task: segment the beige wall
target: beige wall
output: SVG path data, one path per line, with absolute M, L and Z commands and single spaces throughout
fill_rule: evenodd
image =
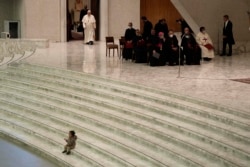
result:
M 233 29 L 234 35 L 237 45 L 241 43 L 246 41 L 250 41 L 250 31 L 248 30 L 249 24 L 247 12 L 250 8 L 249 0 L 208 0 L 210 1 L 200 0 L 172 0 L 174 3 L 178 1 L 180 2 L 188 13 L 186 14 L 181 9 L 179 13 L 184 13 L 183 17 L 189 19 L 188 16 L 189 14 L 193 20 L 194 20 L 197 25 L 191 23 L 191 27 L 194 27 L 194 30 L 197 31 L 196 27 L 205 26 L 208 32 L 212 38 L 217 48 L 219 47 L 221 49 L 222 34 L 223 22 L 223 15 L 228 14 L 230 19 L 233 23 Z M 176 7 L 180 9 L 180 7 Z
M 65 20 L 66 15 L 61 10 L 61 4 L 63 0 L 17 0 L 14 5 L 15 7 L 14 13 L 14 17 L 21 20 L 21 31 L 22 37 L 27 38 L 42 38 L 49 39 L 52 41 L 64 41 L 62 36 L 65 35 L 63 31 L 65 29 L 62 25 Z M 102 0 L 103 7 L 101 7 L 101 40 L 104 40 L 104 37 L 110 35 L 115 36 L 113 37 L 118 38 L 123 35 L 127 26 L 128 22 L 132 21 L 135 28 L 140 28 L 140 0 Z
M 13 0 L 0 0 L 0 32 L 3 32 L 4 30 L 4 20 L 12 20 L 13 18 Z
M 108 35 L 115 36 L 113 37 L 119 38 L 119 37 L 124 35 L 125 31 L 125 30 L 128 26 L 128 22 L 133 22 L 134 26 L 134 28 L 140 28 L 140 0 L 108 0 L 108 27 L 109 27 L 108 31 Z
M 65 35 L 66 17 L 66 13 L 62 11 L 62 2 L 65 0 L 14 0 L 0 0 L 0 9 L 7 9 L 0 11 L 1 13 L 0 17 L 9 17 L 13 16 L 13 19 L 21 20 L 21 33 L 23 38 L 45 38 L 54 41 L 65 41 L 63 37 Z M 197 28 L 204 25 L 207 29 L 213 40 L 216 45 L 221 44 L 221 35 L 223 23 L 222 17 L 224 14 L 228 14 L 234 25 L 234 33 L 236 41 L 248 41 L 250 38 L 250 32 L 248 29 L 249 25 L 247 11 L 250 10 L 249 0 L 222 0 L 224 1 L 212 0 L 207 1 L 203 0 L 170 0 L 173 2 L 178 1 L 183 8 L 180 12 L 182 15 L 184 10 L 188 12 L 184 14 L 184 18 L 190 17 L 194 22 L 193 26 Z M 140 27 L 140 0 L 101 0 L 101 26 L 101 40 L 104 40 L 105 36 L 110 35 L 118 38 L 124 34 L 128 22 L 133 21 L 135 29 Z M 10 3 L 14 3 L 14 8 L 13 13 L 10 12 L 13 6 L 11 7 Z M 0 24 L 0 30 L 1 28 L 1 23 Z M 193 7 L 195 3 L 195 8 Z
M 60 17 L 61 19 L 60 5 L 60 1 L 62 0 L 17 0 L 19 1 L 15 1 L 15 7 L 16 9 L 14 13 L 14 17 L 20 19 L 21 21 L 21 36 L 25 38 L 42 38 L 49 39 L 53 41 L 60 41 L 61 37 L 61 22 Z

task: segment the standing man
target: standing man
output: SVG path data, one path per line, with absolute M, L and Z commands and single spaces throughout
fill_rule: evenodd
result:
M 84 16 L 82 20 L 84 31 L 85 38 L 84 36 L 85 42 L 86 44 L 93 45 L 95 36 L 96 22 L 95 17 L 91 14 L 91 10 L 88 10 L 86 15 Z
M 226 46 L 228 43 L 229 49 L 229 54 L 228 52 L 227 56 L 232 56 L 232 45 L 235 44 L 234 38 L 233 35 L 233 25 L 231 21 L 230 22 L 229 17 L 228 15 L 224 15 L 224 20 L 223 35 L 223 50 L 221 56 L 227 55 L 226 54 Z
M 151 31 L 153 27 L 152 23 L 144 16 L 141 17 L 141 18 L 144 23 L 144 25 L 142 37 L 146 40 L 148 40 L 149 36 L 151 35 Z

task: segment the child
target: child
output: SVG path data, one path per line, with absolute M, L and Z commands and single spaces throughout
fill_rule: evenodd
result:
M 71 152 L 70 151 L 75 148 L 77 137 L 75 134 L 76 133 L 72 130 L 73 131 L 69 131 L 69 135 L 68 139 L 64 139 L 67 143 L 64 148 L 64 151 L 61 153 L 66 153 L 68 156 Z

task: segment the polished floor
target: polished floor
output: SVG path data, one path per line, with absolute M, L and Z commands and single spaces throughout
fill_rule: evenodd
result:
M 80 72 L 89 73 L 119 80 L 156 88 L 178 93 L 184 95 L 190 96 L 201 99 L 242 110 L 246 112 L 250 112 L 250 84 L 234 81 L 232 79 L 245 79 L 250 78 L 250 54 L 246 53 L 238 54 L 231 57 L 217 56 L 210 62 L 204 62 L 199 66 L 181 66 L 180 68 L 176 66 L 151 67 L 146 64 L 136 64 L 133 62 L 119 59 L 117 55 L 113 57 L 112 52 L 110 57 L 105 57 L 105 42 L 97 42 L 92 46 L 83 44 L 83 41 L 73 41 L 66 43 L 50 43 L 49 48 L 43 49 L 38 49 L 34 55 L 26 60 L 28 62 L 72 70 Z
M 18 167 L 16 166 L 25 167 L 56 167 L 58 166 L 49 161 L 37 155 L 32 152 L 28 151 L 24 146 L 19 146 L 21 145 L 14 144 L 8 140 L 3 138 L 0 138 L 0 148 L 1 152 L 0 159 L 0 166 L 3 167 Z

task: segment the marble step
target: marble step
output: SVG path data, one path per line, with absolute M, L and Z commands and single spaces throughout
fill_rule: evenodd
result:
M 53 82 L 60 85 L 73 87 L 77 87 L 80 92 L 86 89 L 90 90 L 94 90 L 98 92 L 103 92 L 107 94 L 109 93 L 113 95 L 118 95 L 130 99 L 132 98 L 134 102 L 135 101 L 152 105 L 163 106 L 170 106 L 180 110 L 184 113 L 183 110 L 190 115 L 195 115 L 201 117 L 198 119 L 212 120 L 217 124 L 220 122 L 234 127 L 238 127 L 241 129 L 245 129 L 247 132 L 250 127 L 249 120 L 245 118 L 239 117 L 232 115 L 226 116 L 217 112 L 216 110 L 207 111 L 207 108 L 203 108 L 197 109 L 193 107 L 183 104 L 184 102 L 180 101 L 178 102 L 171 99 L 161 99 L 158 97 L 150 97 L 133 92 L 129 92 L 125 90 L 118 88 L 111 87 L 107 85 L 102 84 L 88 81 L 73 80 L 72 78 L 67 78 L 50 74 L 44 74 L 44 73 L 25 70 L 18 70 L 13 67 L 8 69 L 6 75 L 10 75 L 20 77 L 25 77 L 30 80 L 35 80 L 40 83 Z
M 213 133 L 216 132 L 221 135 L 222 134 L 223 134 L 225 138 L 229 138 L 233 140 L 237 140 L 237 141 L 242 143 L 249 144 L 250 140 L 247 133 L 242 131 L 238 129 L 234 131 L 232 131 L 233 127 L 229 128 L 231 130 L 228 130 L 224 128 L 209 124 L 206 122 L 204 123 L 198 120 L 195 120 L 190 117 L 185 117 L 182 115 L 172 114 L 168 112 L 161 112 L 161 110 L 148 106 L 145 107 L 138 103 L 136 103 L 132 106 L 131 107 L 132 101 L 126 105 L 126 103 L 124 106 L 124 102 L 128 101 L 128 99 L 120 98 L 106 95 L 105 98 L 101 97 L 103 94 L 97 92 L 94 96 L 93 91 L 89 92 L 91 93 L 88 92 L 88 97 L 91 97 L 99 101 L 103 101 L 103 102 L 115 105 L 119 104 L 119 105 L 129 109 L 137 111 L 137 110 L 141 110 L 142 107 L 144 111 L 151 112 L 160 112 L 160 115 L 164 115 L 168 117 L 170 117 L 183 124 L 184 122 L 188 124 L 186 125 L 192 126 L 192 129 L 197 129 L 202 128 L 202 130 L 206 129 Z M 71 96 L 68 98 L 72 98 L 72 94 L 74 94 L 75 99 L 81 99 L 83 94 L 79 94 L 79 92 L 72 93 L 73 89 L 69 91 L 70 90 L 65 90 L 65 87 L 60 90 L 55 90 L 61 88 L 56 86 L 54 87 L 50 85 L 52 87 L 49 87 L 47 83 L 43 89 L 42 85 L 23 83 L 25 82 L 14 81 L 7 78 L 4 78 L 4 82 L 10 81 L 9 85 L 12 82 L 18 83 L 27 88 L 33 86 L 35 90 L 36 89 L 41 89 L 42 92 L 44 88 L 45 89 L 50 89 L 49 93 L 58 94 L 65 96 Z M 240 148 L 245 148 L 245 146 L 244 146 Z M 194 125 L 189 125 L 192 124 Z M 195 127 L 198 126 L 200 127 Z
M 26 144 L 29 148 L 30 149 L 35 151 L 42 155 L 52 159 L 60 164 L 60 166 L 71 167 L 80 167 L 84 166 L 93 167 L 104 167 L 103 165 L 98 163 L 94 161 L 90 158 L 82 156 L 81 154 L 75 151 L 74 152 L 74 156 L 65 156 L 67 155 L 61 153 L 62 149 L 62 143 L 59 143 L 46 136 L 44 136 L 37 132 L 36 129 L 31 128 L 27 128 L 23 126 L 22 126 L 16 122 L 0 119 L 0 131 L 1 135 L 7 136 L 18 142 L 20 142 Z
M 173 105 L 176 108 L 178 108 L 185 111 L 197 113 L 197 114 L 202 115 L 206 118 L 214 117 L 212 118 L 215 119 L 220 120 L 224 122 L 225 122 L 230 125 L 235 123 L 235 118 L 239 124 L 243 123 L 243 125 L 247 123 L 249 126 L 249 114 L 240 112 L 241 111 L 234 111 L 228 108 L 223 107 L 211 104 L 207 101 L 206 103 L 198 101 L 198 109 L 194 110 L 193 107 L 195 103 L 191 102 L 193 101 L 196 102 L 196 98 L 195 100 L 180 96 L 166 92 L 161 92 L 154 95 L 152 92 L 156 91 L 155 90 L 150 88 L 146 88 L 142 87 L 143 91 L 139 93 L 135 88 L 139 87 L 136 85 L 130 85 L 130 87 L 126 86 L 126 90 L 128 88 L 134 91 L 134 92 L 133 95 L 135 95 L 144 94 L 142 95 L 148 94 L 156 99 L 160 99 L 162 96 L 162 100 L 165 104 L 169 105 Z M 72 77 L 73 78 L 77 78 L 73 74 L 79 75 L 78 79 L 75 80 L 77 83 L 82 81 L 84 77 L 88 79 L 89 80 L 91 80 L 91 77 L 97 78 L 102 85 L 107 81 L 107 85 L 109 85 L 112 87 L 117 87 L 117 85 L 112 84 L 113 80 L 105 79 L 100 78 L 102 77 L 98 77 L 86 74 L 79 73 L 57 69 L 37 66 L 42 69 L 46 69 L 41 71 L 48 71 L 53 74 L 56 78 L 60 78 L 62 75 L 62 71 L 64 76 L 68 73 L 73 75 L 69 76 L 68 77 L 69 80 L 73 81 Z M 177 103 L 171 101 L 169 102 L 164 99 L 168 98 L 175 99 L 176 102 L 176 97 L 180 98 L 181 104 L 175 104 Z M 114 81 L 114 82 L 118 82 L 119 86 L 119 88 L 115 89 L 115 91 L 123 89 L 122 84 L 125 84 L 118 81 Z M 31 65 L 34 69 L 32 70 L 37 70 L 36 66 Z M 56 76 L 54 71 L 58 71 L 58 75 Z M 213 109 L 202 106 L 203 105 L 211 107 Z M 205 109 L 206 112 L 200 112 L 200 111 Z M 23 69 L 27 70 L 30 68 L 25 68 Z M 35 71 L 30 71 L 30 73 L 34 72 Z M 169 96 L 169 97 L 165 96 L 165 94 Z M 151 91 L 145 91 L 146 90 L 150 90 Z M 136 93 L 134 90 L 138 92 Z M 208 115 L 208 111 L 209 109 L 209 113 Z M 192 108 L 189 107 L 192 106 Z M 199 104 L 201 103 L 202 105 Z
M 236 114 L 236 112 L 230 110 L 226 110 L 223 107 L 222 109 L 222 113 L 224 113 L 229 114 L 227 115 L 233 117 L 234 115 L 242 117 L 243 114 Z M 126 95 L 131 94 L 135 94 L 136 96 L 136 98 L 138 98 L 137 93 L 133 93 L 137 91 L 133 88 L 130 88 L 130 87 L 126 85 L 126 82 L 125 85 L 122 89 L 126 90 L 129 89 L 133 90 L 133 92 L 131 93 L 129 93 Z M 144 96 L 143 100 L 147 100 L 149 96 L 151 97 L 158 96 L 157 93 L 153 95 L 151 92 L 146 92 L 147 96 L 146 99 Z M 102 78 L 101 80 L 100 77 L 93 80 L 95 80 L 95 83 L 100 83 L 102 82 Z M 101 100 L 99 99 L 94 96 L 93 95 L 93 100 Z M 108 102 L 104 100 L 102 100 L 108 104 L 104 104 L 107 105 L 113 105 L 108 103 L 110 102 Z M 182 99 L 181 98 L 177 98 L 174 100 L 180 100 L 181 103 Z M 205 106 L 208 104 L 206 103 L 205 103 L 200 106 L 204 107 Z M 142 92 L 146 90 L 151 90 L 147 88 L 145 90 L 143 87 Z M 76 82 L 81 81 L 82 81 L 82 79 L 80 80 L 81 79 L 77 80 L 79 79 L 75 80 Z M 140 110 L 135 111 L 138 113 L 143 112 Z M 118 89 L 120 88 L 120 85 L 115 87 Z M 107 80 L 106 86 L 109 81 L 107 78 L 106 82 Z M 53 96 L 60 97 L 57 95 L 53 94 Z M 165 97 L 160 95 L 163 100 Z M 102 90 L 102 93 L 108 93 L 106 92 Z M 123 96 L 122 97 L 123 98 L 128 98 L 128 95 L 127 97 Z M 71 99 L 71 101 L 77 102 L 77 100 L 75 101 Z M 216 106 L 212 106 L 212 108 L 213 110 L 213 107 L 216 108 Z M 74 76 L 72 76 L 72 78 L 77 78 Z M 187 133 L 187 129 L 185 129 L 186 134 Z M 93 82 L 88 83 L 91 84 L 93 84 Z M 88 87 L 88 89 L 84 88 L 86 90 L 90 89 Z M 174 96 L 176 95 L 172 95 L 169 97 Z M 121 99 L 121 95 L 118 96 L 120 96 L 120 100 Z M 183 100 L 185 104 L 186 101 Z M 107 87 L 105 88 L 109 88 L 109 89 L 111 88 Z M 206 107 L 205 107 L 206 111 L 207 111 Z M 196 100 L 195 103 L 193 104 L 196 104 Z M 195 110 L 193 113 L 196 112 Z M 92 77 L 95 78 L 95 76 Z M 117 96 L 118 95 L 114 96 L 117 97 Z M 108 97 L 111 98 L 111 96 Z M 153 101 L 155 101 L 154 98 Z M 81 100 L 80 100 L 81 102 L 83 101 Z M 159 101 L 156 102 L 159 103 Z M 160 104 L 162 103 L 163 104 L 161 101 Z M 189 100 L 190 101 L 193 99 Z M 58 77 L 57 75 L 56 77 Z M 87 78 L 86 76 L 85 78 Z M 116 80 L 115 82 L 117 82 Z M 100 85 L 102 84 L 98 84 Z M 113 85 L 115 85 L 114 83 Z M 40 91 L 39 93 L 41 93 Z M 53 93 L 55 93 L 54 91 Z M 172 104 L 171 102 L 170 104 Z M 177 107 L 179 107 L 178 105 Z M 188 108 L 187 106 L 186 108 Z M 133 110 L 135 110 L 134 108 Z M 225 110 L 225 112 L 223 111 Z M 80 76 L 79 77 L 80 79 Z M 112 84 L 111 85 L 112 87 Z M 93 94 L 93 91 L 92 92 Z M 198 106 L 198 103 L 197 104 Z M 120 104 L 119 105 L 120 107 Z M 181 107 L 181 104 L 180 105 Z M 247 125 L 247 122 L 246 123 Z
M 60 116 L 61 115 L 66 115 L 66 117 L 69 117 L 67 113 L 68 112 L 70 111 L 64 111 L 66 112 L 61 113 L 63 112 L 60 112 L 56 115 Z M 77 117 L 80 119 L 80 117 L 84 116 L 79 114 Z M 119 120 L 115 119 L 115 122 L 119 122 L 122 120 Z M 136 128 L 136 125 L 134 126 L 132 126 L 131 129 L 134 128 Z M 130 124 L 135 124 L 134 122 L 130 122 Z M 34 102 L 29 102 L 27 103 L 31 104 Z M 128 124 L 126 124 L 123 126 L 128 126 L 129 122 Z M 159 137 L 159 133 L 158 135 L 155 133 L 157 137 Z M 218 152 L 214 152 L 218 154 L 219 150 L 218 148 Z M 100 118 L 101 120 L 102 116 L 100 116 Z M 55 112 L 57 111 L 53 111 L 53 113 Z M 107 119 L 111 119 L 109 118 L 111 117 L 107 118 Z M 228 159 L 228 155 L 227 153 L 227 157 Z M 223 158 L 223 155 L 219 155 L 222 156 Z M 160 142 L 165 142 L 163 141 L 162 141 Z M 195 142 L 196 144 L 198 143 L 196 142 Z M 89 114 L 88 114 L 87 115 L 91 115 Z M 17 101 L 16 99 L 15 101 Z M 38 103 L 37 105 L 39 105 Z M 86 110 L 85 112 L 87 112 Z M 81 113 L 80 111 L 79 113 Z M 87 114 L 83 114 L 85 115 Z M 94 119 L 93 117 L 92 119 Z M 112 119 L 114 119 L 113 117 Z M 49 109 L 48 110 L 49 112 Z M 71 111 L 72 113 L 72 110 Z
M 225 114 L 239 116 L 243 118 L 245 118 L 250 119 L 250 112 L 242 111 L 237 110 L 239 109 L 233 109 L 227 106 L 223 106 L 223 105 L 210 102 L 187 96 L 182 95 L 172 92 L 146 87 L 141 85 L 124 82 L 112 79 L 85 73 L 61 69 L 60 68 L 48 67 L 39 65 L 24 63 L 18 65 L 18 68 L 21 68 L 22 70 L 26 70 L 34 72 L 34 71 L 45 74 L 52 74 L 56 77 L 61 76 L 78 80 L 86 79 L 93 82 L 93 81 L 98 82 L 102 84 L 106 84 L 110 86 L 111 87 L 117 87 L 119 84 L 119 88 L 129 90 L 129 92 L 141 92 L 137 94 L 149 95 L 160 98 L 165 98 L 169 97 L 172 99 L 178 100 L 182 100 L 184 102 L 189 102 L 194 106 L 204 107 L 207 108 L 214 109 L 218 112 L 222 112 Z
M 250 136 L 250 134 L 248 130 L 250 127 L 249 121 L 246 119 L 244 123 L 241 119 L 234 118 L 234 120 L 231 119 L 226 117 L 220 116 L 214 116 L 213 113 L 205 114 L 204 112 L 182 105 L 183 108 L 179 107 L 171 102 L 166 102 L 160 101 L 157 99 L 145 99 L 141 98 L 146 96 L 137 97 L 136 98 L 134 94 L 124 94 L 125 92 L 112 91 L 109 89 L 104 89 L 96 88 L 94 82 L 90 85 L 78 84 L 72 84 L 71 82 L 59 81 L 53 78 L 43 78 L 45 77 L 35 75 L 35 76 L 12 71 L 13 72 L 8 72 L 8 74 L 4 74 L 10 77 L 15 77 L 19 78 L 18 80 L 28 81 L 31 83 L 39 85 L 39 84 L 46 85 L 54 84 L 55 85 L 61 85 L 61 87 L 69 87 L 70 89 L 74 89 L 74 91 L 81 92 L 87 92 L 91 93 L 95 91 L 94 93 L 111 95 L 112 96 L 121 97 L 127 99 L 133 99 L 133 101 L 129 100 L 127 100 L 130 104 L 134 102 L 134 105 L 138 105 L 138 103 L 140 103 L 148 105 L 151 107 L 163 109 L 173 114 L 178 114 L 184 116 L 194 118 L 195 116 L 196 120 L 197 120 L 201 121 L 232 130 L 233 127 L 237 133 L 239 128 L 239 131 L 244 130 L 242 134 L 244 134 L 248 136 Z M 170 112 L 172 111 L 174 106 L 174 112 Z M 184 108 L 185 112 L 182 112 Z M 169 105 L 169 103 L 171 104 L 173 105 Z
M 54 140 L 59 142 L 66 138 L 68 131 L 65 131 L 65 124 L 68 130 L 69 128 L 68 124 L 63 123 L 68 120 L 57 121 L 53 118 L 53 122 L 49 116 L 50 115 L 39 115 L 39 113 L 35 114 L 32 110 L 21 106 L 15 105 L 9 106 L 3 103 L 5 101 L 1 101 L 0 104 L 2 104 L 0 113 L 5 116 L 6 119 L 11 122 L 15 122 L 21 126 L 28 128 L 31 127 L 37 131 L 37 133 L 48 136 Z M 136 166 L 121 158 L 117 155 L 121 154 L 125 154 L 122 151 L 111 147 L 109 145 L 105 145 L 103 141 L 99 141 L 94 138 L 86 140 L 86 134 L 77 133 L 78 138 L 77 143 L 77 148 L 73 152 L 77 151 L 81 153 L 85 156 L 91 157 L 91 159 L 103 165 L 108 167 L 112 166 L 127 167 Z M 138 166 L 146 164 L 140 161 L 137 157 L 128 155 L 123 155 L 128 159 L 133 158 L 135 162 Z M 106 151 L 100 147 L 97 147 L 98 143 L 107 150 L 116 150 L 116 154 L 112 154 Z M 60 151 L 62 151 L 64 143 L 62 141 Z M 61 126 L 56 123 L 60 122 Z M 91 144 L 94 143 L 95 145 Z M 74 128 L 74 126 L 71 127 Z M 90 142 L 87 141 L 92 141 Z
M 160 147 L 155 144 L 145 141 L 141 140 L 133 134 L 125 134 L 127 133 L 121 130 L 123 129 L 114 128 L 108 126 L 103 123 L 97 121 L 94 123 L 91 122 L 94 121 L 89 118 L 85 118 L 85 121 L 83 117 L 79 118 L 79 116 L 76 116 L 80 119 L 78 121 L 74 116 L 70 120 L 68 116 L 65 116 L 63 122 L 70 122 L 79 123 L 74 127 L 82 127 L 91 129 L 91 131 L 98 132 L 102 134 L 103 135 L 109 136 L 118 142 L 123 143 L 133 149 L 138 150 L 142 152 L 146 155 L 150 155 L 159 161 L 165 162 L 163 163 L 166 164 L 171 164 L 167 166 L 174 166 L 173 164 L 179 163 L 179 166 L 201 166 L 193 162 L 191 162 L 186 159 L 180 155 L 179 154 L 178 161 L 173 162 L 174 160 L 168 158 L 173 158 L 177 159 L 173 153 L 168 153 Z M 41 117 L 49 117 L 51 120 L 53 116 L 49 115 L 39 116 Z M 53 120 L 54 123 L 56 121 L 56 126 L 59 122 L 54 119 Z M 35 115 L 34 114 L 30 113 L 27 113 L 27 116 L 31 115 Z M 147 147 L 151 145 L 150 150 L 147 150 Z M 180 161 L 184 161 L 185 165 L 181 165 L 183 162 Z M 39 118 L 35 121 L 37 121 L 41 120 L 41 118 Z M 134 141 L 129 141 L 128 139 L 132 139 Z M 148 164 L 153 163 L 153 160 L 152 162 L 148 162 Z M 76 130 L 79 132 L 80 130 L 81 129 Z M 121 136 L 117 136 L 118 133 Z M 154 154 L 150 153 L 148 152 L 153 152 Z M 18 108 L 16 112 L 20 111 L 18 110 Z M 170 154 L 168 155 L 166 157 L 166 154 Z M 155 166 L 151 164 L 150 166 Z M 102 129 L 98 129 L 96 128 L 101 128 Z M 43 111 L 39 111 L 38 113 Z M 52 124 L 50 123 L 48 122 L 48 124 Z M 156 166 L 160 166 L 159 164 Z

